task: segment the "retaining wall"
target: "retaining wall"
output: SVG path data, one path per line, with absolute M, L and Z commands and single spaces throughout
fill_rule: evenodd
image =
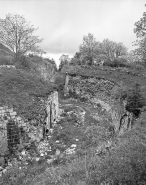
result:
M 112 120 L 112 124 L 114 125 L 115 129 L 115 131 L 118 131 L 120 122 L 120 120 L 125 110 L 124 111 L 124 106 L 119 103 L 112 98 L 113 89 L 114 91 L 117 85 L 118 84 L 114 84 L 114 82 L 109 81 L 109 80 L 97 77 L 85 77 L 81 76 L 69 75 L 67 73 L 66 77 L 66 81 L 64 89 L 64 95 L 67 96 L 72 96 L 75 98 L 79 99 L 79 100 L 94 104 L 99 104 L 101 105 L 103 109 L 105 109 L 110 116 Z
M 43 121 L 47 123 L 41 126 L 38 122 L 38 126 L 32 126 L 33 120 L 30 121 L 30 120 L 23 118 L 16 113 L 16 111 L 14 111 L 13 107 L 3 106 L 0 107 L 0 156 L 4 156 L 8 151 L 14 150 L 14 149 L 17 145 L 18 144 L 29 141 L 27 140 L 30 139 L 39 142 L 44 136 L 44 129 L 42 128 L 47 127 L 45 128 L 50 129 L 54 122 L 57 121 L 59 108 L 58 107 L 58 92 L 56 91 L 49 95 L 45 106 L 47 114 L 46 115 L 46 119 Z

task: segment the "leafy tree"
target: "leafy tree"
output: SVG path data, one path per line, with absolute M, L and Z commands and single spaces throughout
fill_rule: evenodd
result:
M 81 65 L 82 63 L 82 61 L 80 59 L 72 58 L 69 64 L 72 65 Z
M 104 59 L 105 61 L 105 59 L 111 61 L 115 60 L 114 59 L 114 58 L 115 43 L 114 42 L 107 39 L 104 39 L 102 43 L 101 44 L 101 52 L 100 57 Z
M 45 60 L 48 62 L 54 67 L 55 71 L 57 71 L 57 66 L 55 61 L 52 57 L 52 59 L 46 58 Z
M 38 49 L 37 51 L 40 55 L 41 59 L 44 53 L 45 55 L 46 53 L 43 49 Z
M 143 16 L 140 20 L 135 23 L 134 33 L 136 33 L 137 38 L 142 38 L 146 36 L 146 11 L 145 13 L 144 11 Z
M 94 36 L 92 35 L 94 34 L 89 33 L 88 35 L 83 37 L 83 42 L 80 46 L 79 49 L 83 59 L 88 60 L 91 65 L 96 57 L 97 57 L 99 45 L 99 42 L 97 42 Z
M 134 43 L 135 47 L 136 45 L 137 47 L 135 50 L 135 54 L 141 57 L 140 58 L 140 59 L 146 62 L 146 11 L 145 13 L 144 11 L 143 16 L 140 20 L 135 23 L 134 33 L 136 34 L 137 38 L 137 39 Z
M 0 42 L 6 46 L 11 50 L 14 52 L 15 59 L 17 62 L 19 58 L 28 52 L 38 50 L 38 45 L 36 45 L 42 41 L 42 39 L 39 39 L 38 36 L 34 36 L 34 31 L 38 30 L 35 28 L 26 21 L 24 17 L 16 14 L 7 14 L 5 19 L 0 19 Z
M 60 63 L 59 67 L 59 71 L 61 71 L 61 70 L 64 66 L 68 66 L 69 64 L 68 60 L 61 60 Z
M 130 90 L 129 91 L 127 94 L 127 102 L 126 109 L 130 112 L 134 112 L 132 113 L 136 116 L 139 116 L 140 113 L 142 108 L 143 108 L 144 105 L 145 107 L 145 103 L 146 103 L 144 98 L 141 93 L 141 90 L 139 84 L 135 84 L 133 88 Z
M 128 54 L 127 49 L 123 44 L 124 43 L 118 42 L 120 43 L 115 43 L 115 56 L 116 58 L 124 56 Z
M 143 38 L 142 38 L 134 42 L 134 45 L 138 47 L 134 50 L 133 49 L 133 53 L 135 57 L 137 60 L 137 61 L 141 62 L 145 62 L 146 65 L 146 37 L 145 37 Z
M 69 64 L 72 65 L 81 65 L 82 63 L 81 57 L 81 53 L 80 52 L 76 52 L 74 56 L 71 60 Z
M 123 56 L 127 54 L 127 48 L 122 44 L 124 43 L 118 43 L 111 41 L 108 39 L 104 39 L 102 43 L 101 44 L 101 54 L 99 55 L 100 57 L 101 58 L 105 60 L 107 60 L 111 62 L 115 60 L 117 58 Z
M 76 52 L 73 58 L 78 59 L 82 58 L 81 57 L 81 53 L 80 52 Z
M 124 57 L 128 55 L 127 48 L 121 42 L 117 43 L 109 40 L 110 39 L 104 39 L 102 43 L 98 42 L 94 37 L 93 34 L 89 33 L 88 35 L 83 37 L 83 42 L 80 46 L 79 48 L 79 52 L 76 53 L 74 57 L 74 58 L 79 59 L 83 62 L 84 61 L 89 61 L 89 64 L 92 65 L 94 61 L 99 62 L 99 63 L 102 61 L 114 62 L 115 60 L 119 61 L 118 58 L 120 58 Z

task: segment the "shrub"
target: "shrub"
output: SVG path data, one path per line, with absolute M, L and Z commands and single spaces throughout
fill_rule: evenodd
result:
M 65 81 L 65 76 L 58 73 L 56 77 L 55 78 L 55 83 L 57 86 L 59 91 L 62 91 L 64 89 Z
M 138 118 L 143 110 L 143 108 L 146 104 L 145 91 L 144 87 L 143 90 L 140 85 L 136 83 L 135 84 L 131 86 L 133 87 L 128 87 L 123 85 L 122 83 L 121 86 L 116 88 L 115 91 L 113 91 L 112 95 L 115 100 L 120 102 L 122 105 L 124 100 L 125 101 L 126 99 L 126 105 L 125 107 L 127 111 L 133 113 L 133 116 L 134 114 L 135 118 Z
M 30 70 L 31 67 L 30 62 L 26 56 L 22 56 L 19 60 L 19 61 L 20 62 L 16 63 L 16 67 L 20 69 L 25 69 Z
M 141 109 L 146 105 L 146 100 L 143 95 L 139 84 L 135 83 L 132 87 L 128 89 L 127 87 L 123 86 L 117 89 L 116 90 L 113 95 L 116 100 L 118 100 L 119 99 L 121 103 L 125 100 L 127 101 L 126 106 L 127 107 L 125 107 L 128 112 L 131 112 L 135 115 L 133 116 L 139 117 L 140 113 L 141 113 Z
M 0 65 L 9 65 L 13 64 L 11 57 L 4 57 L 0 56 Z
M 83 64 L 82 63 L 80 59 L 77 59 L 73 58 L 70 62 L 69 64 L 74 66 L 79 65 Z
M 129 63 L 129 68 L 131 69 L 135 69 L 141 72 L 144 70 L 144 64 L 141 62 L 142 63 L 138 62 L 131 62 L 133 63 Z
M 144 107 L 146 103 L 144 97 L 142 96 L 139 84 L 135 84 L 133 88 L 129 90 L 129 92 L 127 94 L 127 100 L 126 111 L 127 109 L 130 113 L 131 111 L 137 118 L 140 114 L 141 110 L 142 107 L 143 109 L 143 105 Z
M 104 62 L 104 66 L 115 67 L 129 67 L 129 64 L 128 64 L 126 59 L 122 58 L 116 58 L 115 60 L 111 62 L 112 61 L 106 61 Z
M 77 94 L 75 93 L 77 92 L 71 91 L 69 88 L 69 97 L 76 99 L 78 99 L 79 98 Z

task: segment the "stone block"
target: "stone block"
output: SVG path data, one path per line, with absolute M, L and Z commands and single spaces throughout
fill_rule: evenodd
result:
M 6 113 L 9 113 L 10 112 L 9 109 L 4 109 Z
M 11 117 L 12 116 L 16 116 L 18 114 L 15 112 L 10 112 Z
M 15 115 L 11 115 L 11 119 L 15 120 L 13 119 L 15 119 Z
M 16 122 L 17 122 L 16 116 L 13 116 L 13 121 Z
M 11 117 L 7 115 L 6 117 L 5 115 L 5 120 L 10 120 L 11 118 Z
M 13 107 L 8 107 L 10 108 L 6 108 L 11 112 L 13 112 L 13 110 L 14 112 Z
M 21 121 L 23 119 L 19 116 L 17 116 L 16 119 L 17 121 Z
M 24 131 L 28 132 L 30 130 L 26 127 L 22 128 L 24 129 Z
M 23 122 L 21 124 L 22 127 L 26 127 L 27 125 L 27 123 Z

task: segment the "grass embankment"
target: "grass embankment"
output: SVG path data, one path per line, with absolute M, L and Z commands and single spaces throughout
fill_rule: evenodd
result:
M 42 96 L 47 97 L 53 89 L 55 87 L 53 84 L 46 82 L 34 75 L 29 72 L 19 69 L 14 69 L 0 68 L 0 105 L 6 105 L 13 106 L 15 110 L 16 109 L 18 113 L 22 114 L 26 114 L 28 115 L 36 109 L 37 101 L 40 100 L 36 97 Z
M 48 164 L 44 161 L 32 164 L 28 166 L 24 169 L 14 168 L 3 176 L 1 180 L 1 185 L 42 185 L 75 185 L 73 184 L 82 185 L 101 185 L 110 183 L 113 185 L 142 185 L 146 184 L 146 157 L 145 159 L 146 152 L 145 139 L 146 141 L 145 124 L 144 117 L 140 122 L 143 120 L 143 126 L 139 124 L 140 125 L 135 126 L 131 132 L 127 133 L 120 137 L 113 136 L 109 131 L 107 121 L 95 121 L 91 115 L 93 108 L 88 106 L 87 104 L 76 102 L 71 108 L 66 106 L 67 103 L 72 104 L 67 99 L 67 102 L 60 101 L 62 107 L 65 111 L 63 120 L 60 121 L 54 131 L 50 142 L 54 151 L 59 148 L 61 152 L 65 151 L 71 144 L 77 144 L 76 151 L 73 155 L 64 155 L 52 164 Z M 13 80 L 13 73 L 9 74 L 9 69 L 6 75 L 4 70 L 2 74 L 7 80 L 7 75 L 9 77 L 6 84 L 11 84 L 10 86 L 5 85 L 2 91 L 5 98 L 12 97 L 11 103 L 16 101 L 18 104 L 16 94 L 20 94 L 25 99 L 30 95 L 38 91 L 41 94 L 42 87 L 47 87 L 45 83 L 34 79 L 28 73 L 28 78 L 23 76 L 20 71 L 15 74 L 22 76 L 18 82 L 16 88 L 13 82 L 15 82 L 15 77 Z M 145 87 L 145 77 L 136 76 L 123 72 L 116 71 L 112 72 L 104 70 L 94 70 L 84 69 L 82 75 L 97 76 L 114 80 L 118 83 L 119 80 L 123 81 L 127 86 L 136 81 L 136 80 Z M 85 120 L 84 124 L 81 123 L 75 113 L 69 115 L 67 112 L 74 111 L 78 105 L 86 111 Z M 99 152 L 97 147 L 103 142 L 105 142 L 110 139 L 111 144 L 108 148 L 105 143 Z M 24 104 L 29 105 L 29 98 Z M 1 81 L 2 86 L 5 81 Z M 54 141 L 59 140 L 58 144 Z M 38 89 L 35 83 L 37 81 Z M 78 74 L 82 74 L 80 70 Z
M 129 68 L 114 68 L 108 67 L 102 66 L 104 67 L 88 66 L 71 66 L 64 68 L 62 71 L 62 73 L 68 72 L 71 75 L 80 75 L 86 77 L 94 77 L 101 78 L 112 81 L 115 83 L 120 85 L 123 84 L 127 86 L 130 86 L 134 84 L 135 83 L 137 83 L 143 86 L 146 86 L 146 71 L 143 67 L 143 69 Z

